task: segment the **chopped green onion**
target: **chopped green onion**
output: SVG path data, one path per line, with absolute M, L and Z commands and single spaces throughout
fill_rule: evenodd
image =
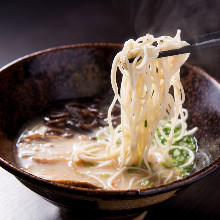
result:
M 117 144 L 121 144 L 121 140 L 119 140 L 118 139 Z
M 150 185 L 150 180 L 146 178 L 144 180 L 143 178 L 140 184 L 142 185 L 140 186 L 146 187 Z
M 129 173 L 133 173 L 133 170 L 131 169 L 127 169 L 128 174 Z
M 146 168 L 146 165 L 143 158 L 141 165 L 142 167 Z M 148 162 L 149 166 L 151 166 L 153 164 L 150 162 Z
M 110 175 L 107 173 L 102 174 L 103 177 L 108 178 Z
M 145 120 L 145 127 L 147 127 L 147 120 Z
M 137 165 L 136 164 L 132 164 L 132 167 L 137 167 Z
M 197 149 L 197 142 L 195 138 L 191 135 L 186 135 L 188 136 L 183 136 L 180 140 L 174 141 L 171 145 L 176 147 L 169 150 L 169 157 L 164 159 L 166 160 L 160 163 L 160 164 L 167 169 L 170 169 L 175 167 L 180 174 L 184 177 L 188 175 L 192 168 L 195 161 L 191 164 L 186 167 L 180 167 L 184 164 L 190 159 L 190 155 L 188 151 L 180 147 L 182 146 L 186 147 L 191 150 L 195 153 Z M 161 125 L 163 131 L 166 136 L 169 136 L 171 131 L 171 127 L 168 125 Z M 182 127 L 178 125 L 174 129 L 174 138 L 178 138 L 182 131 Z M 157 134 L 159 139 L 161 143 L 165 145 L 167 141 L 160 132 L 158 128 L 157 129 Z M 167 123 L 171 124 L 171 120 L 167 120 Z
M 161 142 L 161 143 L 165 145 L 167 143 L 166 139 L 162 139 Z
M 179 149 L 175 149 L 173 152 L 173 156 L 176 157 L 180 155 L 181 153 Z
M 85 166 L 86 165 L 88 167 L 90 167 L 94 165 L 94 164 L 90 162 L 86 162 Z
M 177 161 L 183 162 L 187 159 L 183 157 L 185 156 L 179 156 L 181 157 L 177 157 Z

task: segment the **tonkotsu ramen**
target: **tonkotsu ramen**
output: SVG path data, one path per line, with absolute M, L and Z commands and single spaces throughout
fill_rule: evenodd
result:
M 156 38 L 152 35 L 148 34 L 136 40 L 131 39 L 125 42 L 123 49 L 114 58 L 111 71 L 111 83 L 114 93 L 114 98 L 107 111 L 105 108 L 106 104 L 104 100 L 96 99 L 88 99 L 74 100 L 67 104 L 60 110 L 49 112 L 44 118 L 31 122 L 23 132 L 17 142 L 17 154 L 20 167 L 37 176 L 48 180 L 68 182 L 74 181 L 87 183 L 96 188 L 119 190 L 137 189 L 156 186 L 174 181 L 183 178 L 189 174 L 195 162 L 195 157 L 197 149 L 197 143 L 194 134 L 198 128 L 187 129 L 188 110 L 182 107 L 185 99 L 184 91 L 180 79 L 180 69 L 190 54 L 184 54 L 161 58 L 157 58 L 160 52 L 180 48 L 187 45 L 186 41 L 181 41 L 179 29 L 175 37 L 163 36 Z M 116 79 L 116 75 L 118 68 L 122 75 L 121 85 L 119 91 Z

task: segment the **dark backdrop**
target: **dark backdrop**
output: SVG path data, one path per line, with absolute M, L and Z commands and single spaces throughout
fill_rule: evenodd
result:
M 107 42 L 122 43 L 130 38 L 136 38 L 147 33 L 153 34 L 157 36 L 162 35 L 169 35 L 174 36 L 178 28 L 182 30 L 182 38 L 186 40 L 191 37 L 220 30 L 220 0 L 191 0 L 187 1 L 169 0 L 147 0 L 143 1 L 139 0 L 113 0 L 109 1 L 87 0 L 70 1 L 60 0 L 48 1 L 44 0 L 34 1 L 29 0 L 25 1 L 6 1 L 0 0 L 0 67 L 17 58 L 36 51 L 48 48 L 62 45 L 83 43 L 90 42 Z M 176 198 L 157 208 L 148 215 L 148 219 L 160 219 L 158 218 L 180 219 L 192 217 L 203 219 L 220 219 L 219 202 L 220 197 L 219 180 L 220 171 L 217 171 L 204 179 L 192 185 Z M 34 193 L 30 192 L 22 186 L 14 179 L 12 180 L 10 175 L 0 169 L 0 219 L 60 219 L 57 209 L 54 208 L 40 199 L 36 199 Z M 211 49 L 199 53 L 191 54 L 189 61 L 202 67 L 213 76 L 220 80 L 220 72 L 219 68 L 220 60 L 220 48 Z M 3 202 L 3 198 L 7 199 L 8 205 Z M 19 185 L 21 191 L 16 190 Z M 19 212 L 19 210 L 27 210 L 24 212 Z
M 174 36 L 178 28 L 182 30 L 182 36 L 185 40 L 191 37 L 220 30 L 220 0 L 192 0 L 188 1 L 180 0 L 147 0 L 143 1 L 139 0 L 98 0 L 74 0 L 70 1 L 60 0 L 55 0 L 51 1 L 41 0 L 36 1 L 24 0 L 19 1 L 1 0 L 0 5 L 0 67 L 13 60 L 26 54 L 50 47 L 62 45 L 90 42 L 110 42 L 121 43 L 130 38 L 136 38 L 147 33 L 151 33 L 157 36 L 162 35 L 170 35 Z M 205 68 L 211 73 L 215 74 L 219 73 L 218 68 L 220 57 L 220 53 L 219 49 L 214 49 L 197 54 L 191 55 L 190 61 L 196 63 Z

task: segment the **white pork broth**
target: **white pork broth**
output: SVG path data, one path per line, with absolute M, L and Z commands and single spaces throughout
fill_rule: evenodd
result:
M 20 167 L 28 172 L 44 179 L 53 180 L 57 181 L 62 180 L 86 182 L 105 189 L 109 189 L 109 182 L 113 176 L 114 178 L 110 184 L 116 189 L 139 189 L 145 187 L 150 187 L 174 181 L 188 175 L 195 161 L 195 157 L 190 161 L 191 156 L 189 152 L 192 152 L 195 156 L 196 148 L 196 140 L 190 135 L 185 136 L 182 140 L 175 143 L 169 153 L 170 157 L 164 162 L 162 158 L 165 151 L 160 146 L 156 145 L 156 140 L 153 141 L 152 146 L 149 152 L 148 160 L 152 170 L 152 174 L 150 177 L 143 160 L 141 167 L 137 167 L 137 164 L 134 164 L 130 167 L 125 167 L 119 175 L 118 163 L 113 159 L 107 162 L 100 163 L 84 161 L 80 156 L 84 143 L 87 147 L 91 145 L 91 149 L 87 151 L 91 155 L 101 155 L 105 150 L 104 145 L 108 144 L 109 140 L 110 132 L 108 127 L 94 129 L 90 132 L 77 133 L 72 137 L 68 138 L 55 135 L 45 135 L 49 128 L 42 123 L 42 121 L 38 121 L 31 124 L 21 135 L 17 143 L 17 156 Z M 165 133 L 169 133 L 169 122 L 163 129 Z M 158 131 L 158 137 L 163 144 L 165 140 Z M 176 127 L 176 134 L 181 131 Z M 104 149 L 99 149 L 101 145 Z M 118 145 L 122 144 L 118 141 Z M 180 166 L 185 164 L 187 166 Z

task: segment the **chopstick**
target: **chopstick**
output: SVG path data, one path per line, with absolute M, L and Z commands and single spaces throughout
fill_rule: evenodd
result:
M 204 41 L 208 41 L 214 39 L 220 38 L 220 31 L 216 32 L 210 33 L 196 37 L 186 40 L 186 43 L 187 41 L 190 45 L 192 44 L 199 43 Z
M 176 55 L 180 54 L 189 53 L 204 49 L 211 48 L 215 47 L 220 46 L 220 31 L 212 33 L 211 33 L 204 35 L 199 36 L 185 41 L 191 45 L 188 45 L 179 49 L 164 51 L 160 52 L 158 58 L 159 58 Z

